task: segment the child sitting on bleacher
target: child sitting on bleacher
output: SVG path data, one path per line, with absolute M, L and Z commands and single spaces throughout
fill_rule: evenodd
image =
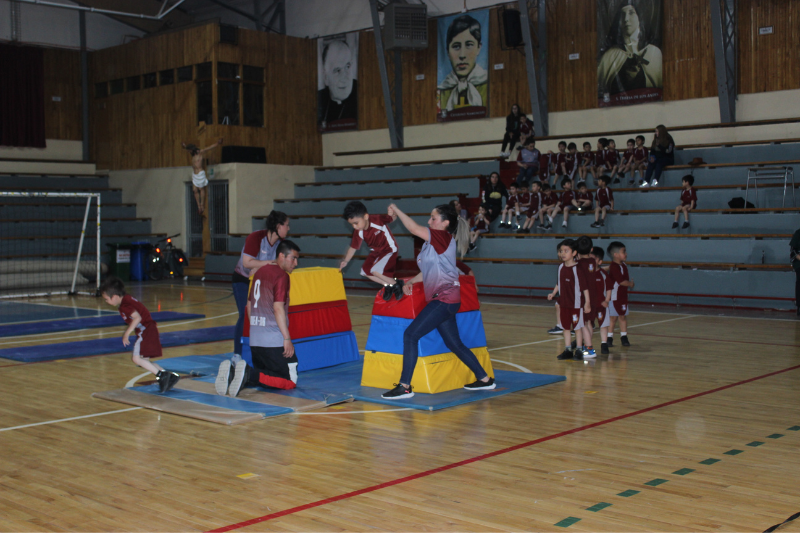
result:
M 477 241 L 481 234 L 488 232 L 490 222 L 487 218 L 486 213 L 486 207 L 482 204 L 473 218 L 470 227 L 470 242 L 468 251 L 474 251 L 477 247 Z
M 526 219 L 522 227 L 518 231 L 517 233 L 530 233 L 530 230 L 533 226 L 534 222 L 537 217 L 541 217 L 540 213 L 542 206 L 542 195 L 540 191 L 541 182 L 535 180 L 531 186 L 532 190 L 529 194 L 529 198 L 528 207 L 526 211 Z
M 566 162 L 567 152 L 567 143 L 564 141 L 560 141 L 558 144 L 558 151 L 555 155 L 555 169 L 556 179 L 565 175 L 564 166 Z
M 539 177 L 542 184 L 546 183 L 550 184 L 550 179 L 554 174 L 555 164 L 558 156 L 551 151 L 549 151 L 545 154 L 541 154 L 539 164 Z M 555 182 L 551 186 L 555 187 Z
M 567 146 L 568 151 L 562 163 L 562 169 L 563 175 L 573 180 L 579 165 L 579 156 L 577 152 L 577 147 L 575 143 L 571 142 Z
M 106 279 L 100 287 L 100 293 L 106 303 L 117 308 L 123 320 L 128 326 L 122 336 L 122 344 L 126 347 L 130 345 L 129 337 L 135 332 L 137 336 L 133 349 L 132 362 L 155 375 L 161 393 L 167 392 L 176 385 L 180 378 L 177 373 L 167 371 L 150 360 L 162 356 L 162 349 L 157 324 L 152 318 L 147 308 L 139 301 L 126 293 L 123 281 L 113 276 Z
M 578 191 L 575 195 L 575 200 L 574 198 L 573 203 L 579 212 L 591 210 L 592 206 L 592 197 L 587 188 L 587 184 L 584 182 L 578 182 Z
M 606 138 L 599 138 L 597 142 L 596 149 L 593 155 L 593 160 L 587 170 L 593 174 L 595 185 L 600 177 L 606 170 L 605 152 L 608 142 Z
M 672 225 L 672 229 L 678 228 L 679 215 L 682 212 L 684 216 L 684 223 L 681 229 L 686 229 L 690 227 L 689 218 L 689 212 L 695 209 L 697 205 L 697 196 L 696 189 L 693 187 L 694 179 L 692 175 L 687 175 L 682 178 L 682 185 L 683 189 L 680 196 L 681 204 L 675 208 L 675 217 Z
M 607 213 L 614 209 L 614 203 L 613 192 L 608 186 L 610 179 L 608 176 L 604 175 L 599 178 L 599 186 L 595 193 L 595 199 L 596 203 L 595 212 L 595 222 L 590 226 L 593 228 L 603 227 Z
M 635 158 L 635 143 L 634 139 L 627 139 L 627 149 L 622 155 L 620 165 L 619 173 L 624 181 L 626 172 L 630 172 L 630 178 L 629 183 L 634 184 L 634 177 L 636 161 Z
M 552 228 L 552 224 L 551 224 L 553 212 L 559 202 L 558 194 L 553 191 L 548 183 L 543 183 L 541 187 L 542 189 L 542 206 L 539 211 L 539 223 L 538 227 L 545 230 Z M 548 222 L 543 221 L 545 216 L 547 216 Z
M 511 220 L 513 215 L 515 218 L 515 222 L 514 227 L 519 228 L 520 209 L 518 205 L 519 201 L 518 191 L 519 185 L 516 183 L 512 183 L 509 187 L 509 195 L 504 208 L 501 213 L 501 218 L 498 228 L 511 228 L 512 226 Z
M 588 142 L 583 142 L 583 151 L 579 155 L 580 161 L 578 169 L 579 177 L 580 181 L 586 181 L 589 173 L 589 169 L 593 167 L 593 163 L 594 155 L 591 149 L 591 144 Z M 596 175 L 595 177 L 595 183 L 597 180 Z
M 604 155 L 606 166 L 606 170 L 613 181 L 613 183 L 620 183 L 620 180 L 617 176 L 620 165 L 620 159 L 618 151 L 616 149 L 615 141 L 612 139 L 608 139 L 608 143 Z
M 575 194 L 572 190 L 572 181 L 565 177 L 562 183 L 563 193 L 561 194 L 560 201 L 550 212 L 551 213 L 548 217 L 549 225 L 551 227 L 555 217 L 559 212 L 563 212 L 563 218 L 562 227 L 567 228 L 568 224 L 569 214 L 571 210 L 575 210 L 577 206 L 575 202 Z
M 634 156 L 635 161 L 634 170 L 639 171 L 639 185 L 643 184 L 644 177 L 648 162 L 648 158 L 649 152 L 648 148 L 644 146 L 645 139 L 643 135 L 638 135 L 635 139 L 636 147 L 635 145 Z M 633 172 L 631 175 L 631 180 L 633 180 Z

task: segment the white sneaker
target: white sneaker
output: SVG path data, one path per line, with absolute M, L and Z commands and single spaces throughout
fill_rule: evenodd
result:
M 226 395 L 232 377 L 231 373 L 232 367 L 230 360 L 223 360 L 220 364 L 215 382 L 215 389 L 218 395 Z
M 567 222 L 562 222 L 562 226 L 563 228 L 567 228 Z
M 658 185 L 658 181 L 655 179 L 654 178 L 651 182 L 651 187 L 656 187 Z
M 649 187 L 649 185 L 646 181 L 644 182 L 640 185 L 640 188 L 645 188 Z
M 507 156 L 505 152 L 500 152 L 498 157 L 507 157 Z
M 228 396 L 232 397 L 236 397 L 245 383 L 244 383 L 247 365 L 245 361 L 241 360 L 235 364 L 234 375 L 230 382 L 228 389 Z

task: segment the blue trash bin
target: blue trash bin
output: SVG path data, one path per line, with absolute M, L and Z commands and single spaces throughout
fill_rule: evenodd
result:
M 131 242 L 130 269 L 130 281 L 144 281 L 148 279 L 147 274 L 147 260 L 151 245 L 149 241 Z

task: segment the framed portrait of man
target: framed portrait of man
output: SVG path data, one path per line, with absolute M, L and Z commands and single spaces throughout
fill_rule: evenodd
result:
M 318 128 L 320 132 L 352 130 L 357 129 L 358 99 L 358 32 L 318 38 Z
M 438 122 L 483 118 L 488 116 L 489 81 L 488 76 L 489 50 L 489 9 L 440 18 L 437 26 L 438 34 L 437 118 Z
M 662 35 L 662 0 L 597 0 L 598 18 L 598 106 L 605 107 L 636 104 L 663 100 Z

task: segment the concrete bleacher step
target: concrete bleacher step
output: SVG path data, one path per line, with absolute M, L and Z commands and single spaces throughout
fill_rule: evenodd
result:
M 56 176 L 54 175 L 20 175 L 0 173 L 0 190 L 7 190 L 8 187 L 15 188 L 57 189 L 64 190 L 86 188 L 108 188 L 109 183 L 107 175 Z
M 416 212 L 425 211 L 429 212 L 436 206 L 448 202 L 458 196 L 458 190 L 451 193 L 441 193 L 409 196 L 405 195 L 397 195 L 382 197 L 373 196 L 369 198 L 357 197 L 329 198 L 323 198 L 288 200 L 274 200 L 274 209 L 284 212 L 291 217 L 293 215 L 315 215 L 319 213 L 342 213 L 346 205 L 352 200 L 361 200 L 371 213 L 385 213 L 388 205 L 393 202 L 398 204 L 403 210 Z M 254 222 L 260 219 L 254 218 Z M 264 227 L 262 223 L 259 229 Z
M 9 236 L 45 235 L 50 236 L 71 236 L 80 235 L 83 219 L 55 220 L 0 220 L 0 235 Z M 151 218 L 119 218 L 115 219 L 103 218 L 102 223 L 102 232 L 109 234 L 151 234 Z
M 75 204 L 50 203 L 46 204 L 19 204 L 7 203 L 0 201 L 0 219 L 4 220 L 15 219 L 24 220 L 41 218 L 44 213 L 55 219 L 75 219 L 83 217 L 86 210 L 85 203 Z M 101 206 L 102 219 L 111 218 L 136 218 L 136 204 L 105 204 Z M 93 201 L 89 214 L 90 219 L 96 219 L 96 207 Z
M 486 160 L 477 162 L 464 162 L 432 164 L 428 163 L 410 166 L 399 166 L 337 169 L 333 170 L 315 170 L 315 182 L 326 182 L 399 179 L 472 175 L 489 175 L 492 171 L 499 171 L 499 160 Z
M 762 141 L 761 144 L 752 144 L 732 146 L 718 146 L 690 148 L 675 151 L 675 163 L 679 165 L 689 164 L 695 158 L 701 158 L 707 163 L 740 163 L 750 161 L 789 160 L 797 158 L 800 139 L 788 139 L 778 144 L 774 144 Z
M 332 184 L 322 183 L 295 185 L 295 199 L 307 198 L 360 196 L 366 198 L 376 195 L 396 194 L 400 195 L 421 194 L 439 194 L 446 193 L 450 194 L 455 191 L 477 197 L 480 191 L 480 179 L 476 177 L 462 177 L 458 178 L 444 178 L 424 179 L 416 178 L 376 182 L 359 182 L 355 183 L 339 182 Z
M 96 173 L 96 167 L 94 162 L 87 162 L 72 160 L 48 160 L 0 158 L 0 174 L 12 174 L 16 173 L 25 174 L 58 175 L 88 175 Z
M 49 235 L 32 235 L 21 237 L 0 237 L 0 258 L 8 258 L 22 255 L 27 256 L 54 253 L 76 252 L 79 244 L 80 236 L 53 237 Z M 121 234 L 101 234 L 101 246 L 100 251 L 102 255 L 108 252 L 106 244 L 111 243 L 147 242 L 154 244 L 160 239 L 164 238 L 167 234 L 133 233 L 125 233 Z M 91 254 L 96 248 L 95 233 L 87 233 L 83 245 L 84 252 Z

